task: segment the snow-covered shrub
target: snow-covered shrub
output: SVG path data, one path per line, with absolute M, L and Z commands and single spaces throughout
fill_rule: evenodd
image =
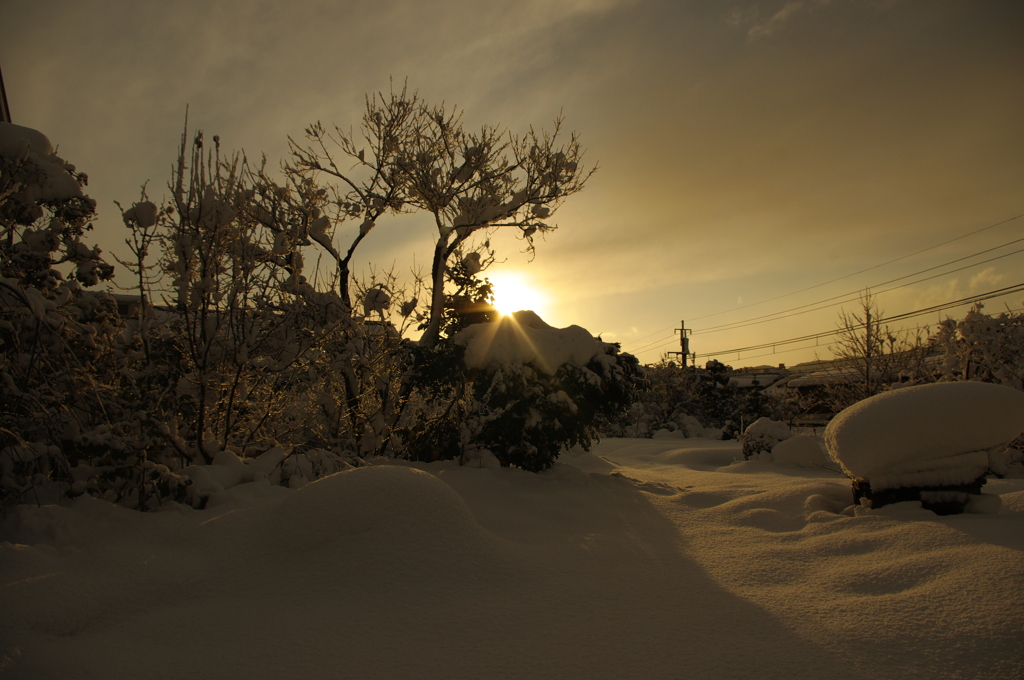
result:
M 948 319 L 941 323 L 933 340 L 943 354 L 942 375 L 945 380 L 973 380 L 1000 384 L 1024 390 L 1024 314 L 1003 312 L 996 316 L 991 316 L 982 312 L 983 307 L 979 302 L 959 321 Z
M 165 361 L 171 383 L 163 398 L 167 438 L 186 462 L 211 462 L 217 453 L 234 447 L 252 456 L 276 446 L 314 446 L 343 449 L 357 445 L 365 420 L 366 384 L 375 385 L 375 348 L 393 343 L 386 328 L 353 318 L 350 305 L 334 290 L 315 289 L 304 276 L 304 245 L 310 244 L 310 230 L 320 218 L 325 193 L 303 178 L 282 187 L 271 182 L 263 169 L 250 168 L 239 156 L 222 159 L 217 138 L 213 152 L 205 149 L 201 132 L 187 151 L 184 135 L 173 190 L 173 201 L 163 235 L 165 245 L 162 263 L 171 278 L 175 306 L 164 327 L 171 341 Z
M 7 123 L 0 123 L 0 252 L 0 276 L 39 291 L 54 291 L 67 277 L 88 287 L 113 276 L 113 268 L 101 258 L 100 249 L 82 244 L 81 237 L 92 228 L 91 221 L 95 215 L 95 202 L 81 191 L 88 178 L 55 154 L 49 139 L 36 130 Z
M 493 455 L 503 465 L 538 471 L 551 467 L 561 452 L 576 445 L 588 448 L 597 434 L 596 423 L 599 416 L 610 417 L 625 409 L 633 399 L 641 376 L 634 356 L 619 353 L 617 345 L 601 342 L 579 327 L 553 329 L 532 312 L 520 312 L 495 322 L 472 325 L 454 336 L 445 355 L 448 370 L 434 373 L 433 384 L 450 386 L 456 396 L 436 418 L 424 420 L 409 433 L 409 456 L 421 460 L 457 458 L 467 462 L 475 457 Z M 449 369 L 456 360 L 463 366 L 455 373 Z M 451 375 L 463 376 L 462 382 L 450 383 Z
M 929 383 L 881 393 L 849 407 L 834 418 L 825 431 L 825 441 L 830 455 L 852 479 L 855 503 L 865 498 L 874 508 L 899 501 L 920 500 L 924 506 L 942 514 L 961 512 L 966 508 L 997 505 L 980 496 L 992 454 L 1005 451 L 1008 444 L 1024 431 L 1024 392 L 1004 386 L 975 382 Z
M 777 444 L 792 437 L 792 433 L 789 427 L 785 423 L 772 420 L 766 417 L 761 417 L 746 428 L 740 438 L 744 460 L 756 459 L 763 453 L 770 453 Z
M 110 346 L 118 329 L 111 296 L 82 289 L 110 278 L 113 268 L 101 259 L 99 248 L 85 246 L 81 239 L 90 228 L 96 203 L 81 192 L 87 178 L 54 154 L 49 140 L 36 130 L 0 122 L 0 503 L 22 500 L 46 484 L 57 481 L 68 487 L 70 465 L 61 444 L 70 429 L 104 411 L 109 373 L 116 358 Z
M 293 143 L 282 181 L 238 155 L 222 155 L 219 138 L 183 135 L 168 200 L 159 205 L 146 196 L 121 211 L 133 258 L 119 263 L 131 274 L 134 297 L 90 293 L 82 288 L 110 278 L 114 270 L 81 241 L 96 206 L 81 191 L 86 177 L 54 155 L 49 141 L 35 130 L 0 124 L 0 398 L 0 501 L 19 500 L 55 479 L 72 495 L 86 493 L 144 510 L 170 499 L 201 505 L 241 465 L 282 484 L 296 485 L 377 455 L 420 457 L 455 442 L 443 457 L 466 457 L 480 442 L 467 440 L 460 417 L 494 408 L 489 398 L 479 401 L 456 344 L 439 340 L 467 323 L 490 320 L 493 309 L 448 314 L 453 302 L 486 303 L 490 284 L 475 278 L 493 259 L 488 236 L 499 227 L 517 228 L 531 250 L 533 234 L 554 228 L 542 222 L 587 179 L 578 138 L 558 140 L 560 130 L 517 137 L 487 126 L 477 133 L 463 131 L 457 111 L 427 105 L 405 91 L 368 100 L 361 138 L 316 124 L 306 130 L 309 148 Z M 427 303 L 418 302 L 425 277 L 406 287 L 372 269 L 368 281 L 354 281 L 350 267 L 355 250 L 384 217 L 414 210 L 430 212 L 440 230 Z M 585 444 L 594 415 L 616 400 L 616 371 L 629 362 L 620 358 L 564 370 L 549 402 L 561 410 L 570 391 L 579 400 L 557 437 Z M 486 439 L 500 420 L 486 416 L 473 436 Z M 417 345 L 403 337 L 416 322 L 426 334 Z M 601 389 L 603 404 L 591 406 L 594 388 Z M 305 269 L 306 258 L 331 267 Z M 551 437 L 538 433 L 539 449 Z M 352 163 L 335 163 L 332 152 Z
M 583 366 L 563 363 L 552 377 L 539 372 L 528 365 L 511 364 L 503 368 L 482 371 L 473 379 L 474 399 L 467 413 L 463 432 L 473 446 L 492 452 L 503 465 L 511 465 L 532 471 L 539 471 L 551 466 L 562 451 L 578 445 L 588 450 L 597 433 L 595 425 L 597 416 L 623 410 L 630 402 L 633 392 L 629 373 L 635 369 L 631 355 L 620 355 L 615 351 L 604 355 L 615 358 L 615 363 L 594 359 Z

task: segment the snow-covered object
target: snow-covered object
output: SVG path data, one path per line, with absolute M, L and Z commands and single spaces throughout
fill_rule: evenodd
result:
M 683 429 L 687 438 L 703 437 L 705 434 L 705 429 L 698 419 L 689 415 L 685 415 L 682 419 L 682 423 Z
M 481 255 L 479 252 L 471 252 L 462 259 L 462 264 L 465 269 L 467 274 L 474 275 L 480 272 L 482 268 Z
M 26 153 L 33 153 L 44 156 L 53 154 L 54 150 L 50 140 L 40 131 L 30 128 L 9 123 L 0 123 L 0 156 L 16 158 Z
M 773 462 L 777 464 L 808 468 L 825 467 L 832 468 L 824 452 L 816 439 L 806 435 L 793 435 L 775 445 L 771 450 Z
M 25 185 L 14 197 L 29 204 L 39 201 L 59 201 L 82 196 L 81 189 L 72 173 L 73 167 L 55 154 L 52 144 L 44 134 L 34 129 L 9 123 L 0 123 L 0 156 L 24 161 L 35 165 L 43 175 L 38 182 Z
M 133 206 L 123 213 L 123 219 L 126 225 L 134 223 L 143 228 L 147 228 L 155 225 L 158 214 L 158 209 L 156 205 L 149 201 L 142 201 L 133 204 Z
M 868 480 L 873 490 L 908 487 L 951 486 L 967 484 L 983 476 L 988 468 L 989 451 L 1002 449 L 1024 430 L 1024 392 L 992 383 L 957 382 L 921 385 L 879 394 L 854 404 L 837 415 L 826 428 L 824 437 L 829 454 L 851 478 Z
M 742 447 L 744 459 L 755 459 L 762 453 L 771 452 L 778 443 L 791 437 L 792 433 L 785 423 L 774 421 L 766 417 L 761 417 L 746 428 L 741 436 Z
M 510 364 L 529 364 L 542 373 L 553 375 L 561 365 L 568 364 L 583 367 L 596 357 L 605 356 L 608 344 L 596 339 L 584 328 L 574 325 L 561 329 L 550 326 L 532 311 L 521 311 L 502 317 L 497 321 L 471 325 L 454 336 L 454 342 L 465 348 L 464 363 L 470 369 L 498 368 Z
M 402 304 L 400 310 L 401 316 L 406 317 L 412 314 L 415 310 L 418 304 L 418 298 L 413 298 L 407 301 Z
M 368 316 L 372 313 L 376 312 L 382 314 L 389 306 L 391 301 L 391 297 L 386 291 L 379 287 L 374 287 L 366 291 L 364 298 L 364 315 Z

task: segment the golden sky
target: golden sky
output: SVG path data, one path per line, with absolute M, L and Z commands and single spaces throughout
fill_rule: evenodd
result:
M 1024 4 L 1018 0 L 480 0 L 307 0 L 275 1 L 1 0 L 0 58 L 13 121 L 45 132 L 64 157 L 90 176 L 89 194 L 99 201 L 100 217 L 92 239 L 107 251 L 120 252 L 123 226 L 113 202 L 131 203 L 146 180 L 152 197 L 163 195 L 188 104 L 191 122 L 229 147 L 279 162 L 288 141 L 315 120 L 347 127 L 358 123 L 365 95 L 405 80 L 424 100 L 459 105 L 469 127 L 499 123 L 516 132 L 549 125 L 561 110 L 601 169 L 554 217 L 559 229 L 541 242 L 531 263 L 514 240 L 501 240 L 502 270 L 519 270 L 547 294 L 548 321 L 555 325 L 579 324 L 651 362 L 678 345 L 671 333 L 683 318 L 696 331 L 690 349 L 700 354 L 833 330 L 839 307 L 728 331 L 698 332 L 870 288 L 884 291 L 886 282 L 1024 237 L 1024 217 L 935 248 L 939 244 L 1024 213 Z M 886 314 L 897 314 L 1024 282 L 1024 254 L 978 263 L 1023 247 L 1017 243 L 917 277 L 973 266 L 878 296 Z M 363 256 L 381 267 L 430 261 L 430 226 L 407 220 L 368 239 Z M 718 357 L 731 365 L 793 363 L 828 355 L 827 340 L 795 352 L 791 345 Z M 989 311 L 1023 307 L 1024 293 L 989 301 Z M 942 315 L 935 313 L 900 324 L 934 324 Z

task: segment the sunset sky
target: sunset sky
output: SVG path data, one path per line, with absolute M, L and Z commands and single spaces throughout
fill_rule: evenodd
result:
M 679 347 L 672 330 L 685 318 L 697 355 L 778 341 L 834 329 L 840 306 L 731 330 L 708 332 L 713 327 L 752 319 L 871 288 L 877 292 L 927 276 L 933 279 L 878 295 L 881 308 L 892 316 L 1024 282 L 1024 253 L 999 257 L 1024 248 L 1024 194 L 1024 4 L 1018 0 L 486 0 L 307 0 L 275 1 L 1 0 L 0 61 L 13 121 L 45 132 L 66 159 L 88 174 L 100 216 L 90 240 L 123 255 L 123 225 L 114 202 L 131 203 L 147 180 L 152 198 L 163 196 L 188 105 L 191 125 L 220 136 L 223 145 L 277 163 L 310 122 L 357 125 L 366 95 L 406 81 L 425 101 L 459 105 L 468 127 L 498 123 L 516 132 L 549 125 L 561 111 L 600 170 L 554 217 L 559 229 L 540 242 L 532 263 L 515 240 L 500 240 L 498 274 L 517 275 L 548 298 L 540 311 L 552 325 L 578 324 L 650 362 Z M 430 225 L 414 220 L 370 235 L 362 261 L 400 269 L 429 262 L 432 239 Z M 828 339 L 718 356 L 731 365 L 794 363 L 828 356 Z M 1023 307 L 1024 291 L 986 302 L 992 312 Z M 961 307 L 893 323 L 910 327 L 965 313 Z

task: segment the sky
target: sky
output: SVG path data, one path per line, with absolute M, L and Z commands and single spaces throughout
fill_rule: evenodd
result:
M 466 125 L 500 124 L 515 133 L 550 126 L 561 112 L 567 128 L 578 133 L 597 172 L 553 217 L 558 229 L 539 242 L 532 260 L 514 238 L 496 238 L 499 261 L 490 274 L 526 283 L 544 299 L 534 305 L 553 326 L 580 325 L 651 363 L 678 347 L 679 321 L 694 331 L 689 344 L 701 365 L 712 355 L 731 366 L 792 364 L 831 356 L 828 337 L 787 344 L 782 341 L 834 331 L 840 310 L 855 311 L 858 292 L 871 288 L 885 316 L 900 315 L 1023 283 L 1022 274 L 1024 224 L 1024 5 L 1016 0 L 517 0 L 513 1 L 261 0 L 138 2 L 123 0 L 1 0 L 0 61 L 13 122 L 45 132 L 62 156 L 90 176 L 88 192 L 100 205 L 92 240 L 107 252 L 124 255 L 124 227 L 115 204 L 135 201 L 144 182 L 152 198 L 163 197 L 188 106 L 190 125 L 221 137 L 222 145 L 277 164 L 287 154 L 287 142 L 316 120 L 346 128 L 358 124 L 366 96 L 406 82 L 424 100 L 462 108 Z M 403 274 L 431 257 L 432 230 L 423 220 L 407 219 L 366 239 L 357 271 L 392 268 Z M 916 328 L 968 310 L 963 306 L 891 322 L 895 328 Z M 1023 307 L 1024 291 L 987 300 L 991 312 Z

